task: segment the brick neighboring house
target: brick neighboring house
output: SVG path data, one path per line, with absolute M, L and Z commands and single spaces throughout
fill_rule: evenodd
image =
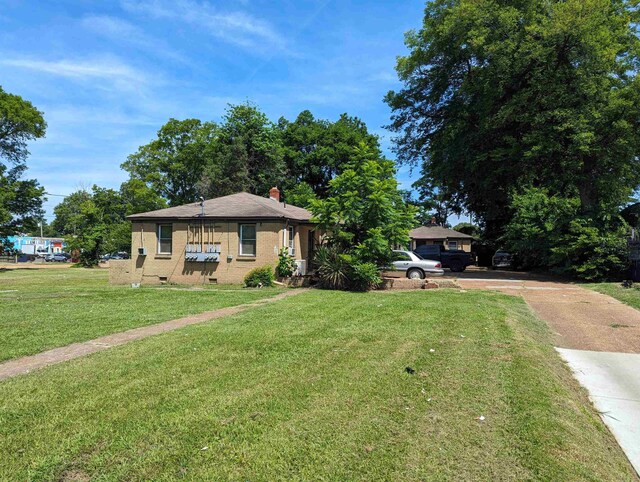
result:
M 460 249 L 471 253 L 471 244 L 473 237 L 469 235 L 450 229 L 435 225 L 430 225 L 418 227 L 409 232 L 410 240 L 410 248 L 413 250 L 419 246 L 427 244 L 430 245 L 437 244 L 445 246 L 448 249 Z
M 111 266 L 110 279 L 112 283 L 161 283 L 170 282 L 190 284 L 207 283 L 241 283 L 248 272 L 253 268 L 267 265 L 276 266 L 280 249 L 286 247 L 297 262 L 302 272 L 308 266 L 316 240 L 310 212 L 305 209 L 280 202 L 278 188 L 271 188 L 269 198 L 249 194 L 244 192 L 195 203 L 132 215 L 127 218 L 132 221 L 132 254 L 130 260 L 117 261 Z

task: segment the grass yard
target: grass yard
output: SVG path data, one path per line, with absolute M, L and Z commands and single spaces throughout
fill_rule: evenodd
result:
M 491 292 L 424 291 L 357 294 L 313 291 L 212 322 L 183 328 L 0 383 L 0 480 L 19 480 L 233 480 L 636 480 L 633 470 L 566 367 L 553 350 L 546 325 L 532 316 L 522 299 Z
M 633 288 L 623 288 L 620 282 L 609 282 L 605 283 L 586 284 L 583 286 L 593 289 L 602 293 L 613 297 L 624 303 L 629 305 L 639 310 L 640 310 L 640 283 L 635 284 Z
M 0 271 L 0 361 L 40 352 L 47 349 L 87 340 L 104 335 L 214 309 L 236 305 L 277 294 L 280 289 L 244 290 L 237 286 L 212 288 L 197 290 L 174 287 L 143 287 L 135 290 L 127 286 L 109 286 L 108 281 L 108 271 L 103 269 L 67 269 L 29 269 Z

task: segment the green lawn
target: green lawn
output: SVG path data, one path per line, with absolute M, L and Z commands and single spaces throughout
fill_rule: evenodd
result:
M 201 290 L 192 290 L 176 287 L 144 287 L 136 289 L 126 286 L 110 286 L 106 269 L 66 269 L 29 269 L 0 271 L 0 361 L 20 356 L 32 354 L 51 348 L 91 339 L 99 336 L 168 320 L 213 309 L 235 305 L 276 294 L 279 290 L 275 289 L 255 290 L 243 289 L 238 286 Z
M 603 283 L 585 284 L 584 286 L 595 290 L 615 298 L 622 302 L 640 310 L 640 283 L 635 284 L 633 288 L 623 288 L 620 282 L 611 282 L 609 283 Z
M 236 315 L 142 340 L 0 383 L 0 480 L 253 480 L 636 480 L 631 467 L 566 367 L 552 348 L 547 327 L 532 316 L 522 299 L 491 292 L 422 291 L 357 294 L 314 290 Z M 409 365 L 416 373 L 404 372 Z

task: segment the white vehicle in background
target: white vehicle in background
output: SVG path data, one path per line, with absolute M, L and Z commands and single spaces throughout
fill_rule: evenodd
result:
M 426 260 L 413 252 L 404 250 L 394 250 L 394 259 L 392 263 L 396 271 L 406 272 L 407 278 L 413 279 L 423 279 L 427 277 L 443 276 L 444 272 L 440 261 Z

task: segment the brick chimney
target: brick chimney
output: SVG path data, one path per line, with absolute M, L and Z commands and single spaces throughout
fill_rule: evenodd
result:
M 269 192 L 269 197 L 277 202 L 281 201 L 280 200 L 280 192 L 278 188 L 276 187 L 272 187 Z

